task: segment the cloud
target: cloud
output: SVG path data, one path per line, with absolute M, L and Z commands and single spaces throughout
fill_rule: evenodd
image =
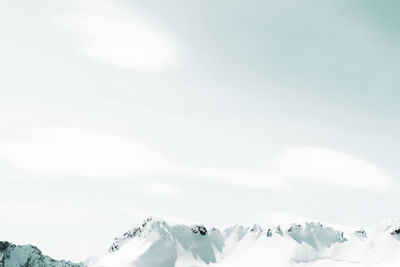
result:
M 265 168 L 260 170 L 254 170 L 242 168 L 207 168 L 195 166 L 187 166 L 171 162 L 155 150 L 148 146 L 136 140 L 106 133 L 72 128 L 51 127 L 31 132 L 27 137 L 16 140 L 0 142 L 0 157 L 7 161 L 14 166 L 35 173 L 54 176 L 118 177 L 141 177 L 164 174 L 175 175 L 221 182 L 234 185 L 277 190 L 288 190 L 292 185 L 294 180 L 308 181 L 350 188 L 379 190 L 386 189 L 393 184 L 393 179 L 387 174 L 372 164 L 349 154 L 332 150 L 310 147 L 298 147 L 287 150 L 279 154 L 266 164 Z M 163 183 L 153 183 L 142 186 L 145 192 L 166 197 L 177 197 L 177 187 Z
M 230 184 L 251 187 L 257 187 L 275 189 L 282 189 L 287 188 L 287 184 L 282 178 L 269 174 L 265 171 L 259 171 L 244 169 L 205 168 L 178 165 L 167 160 L 158 152 L 138 141 L 107 133 L 64 127 L 50 127 L 39 130 L 33 131 L 26 137 L 22 139 L 0 142 L 0 157 L 16 167 L 38 174 L 56 176 L 115 177 L 126 177 L 163 174 L 172 174 L 191 177 L 197 177 L 203 179 L 216 180 Z M 148 193 L 159 194 L 170 197 L 176 194 L 177 189 L 167 184 L 156 183 L 151 185 L 145 185 L 143 189 Z
M 227 169 L 225 168 L 185 168 L 182 170 L 188 174 L 196 175 L 195 176 L 207 178 L 234 185 L 250 187 L 262 188 L 266 188 L 276 190 L 287 190 L 290 186 L 289 181 L 284 177 L 278 173 L 275 173 L 268 170 L 257 170 L 234 168 Z
M 82 1 L 86 4 L 80 8 L 86 7 L 87 11 L 78 15 L 70 15 L 62 19 L 63 23 L 71 30 L 79 34 L 81 42 L 79 50 L 85 55 L 101 61 L 121 68 L 139 70 L 159 70 L 178 62 L 176 50 L 172 44 L 172 41 L 167 38 L 165 33 L 162 34 L 144 25 L 137 16 L 128 16 L 124 16 L 122 12 L 118 11 L 116 7 L 105 1 L 100 3 L 88 1 Z M 89 8 L 90 4 L 97 7 L 96 12 L 93 11 L 94 8 Z
M 115 135 L 80 129 L 56 127 L 50 127 L 44 129 L 33 131 L 24 139 L 0 143 L 0 157 L 5 159 L 15 166 L 36 173 L 48 175 L 71 176 L 98 176 L 102 177 L 107 176 L 125 176 L 135 174 L 153 174 L 169 172 L 174 167 L 167 163 L 160 154 L 150 148 L 134 140 L 125 138 Z
M 269 165 L 270 169 L 274 169 L 283 176 L 294 179 L 310 181 L 353 188 L 384 189 L 388 188 L 393 182 L 391 177 L 376 166 L 353 155 L 332 150 L 310 147 L 296 147 L 285 151 L 276 157 Z

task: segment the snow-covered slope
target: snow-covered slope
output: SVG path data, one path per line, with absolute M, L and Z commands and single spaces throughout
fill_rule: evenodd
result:
M 147 218 L 142 225 L 125 233 L 122 237 L 116 238 L 106 255 L 98 260 L 92 267 L 179 267 L 202 266 L 218 267 L 269 266 L 279 267 L 286 266 L 312 267 L 325 266 L 394 266 L 400 266 L 400 224 L 389 221 L 381 224 L 374 228 L 345 233 L 313 222 L 283 226 L 269 226 L 261 227 L 256 224 L 252 227 L 234 226 L 221 231 L 215 228 L 208 228 L 198 225 L 191 226 L 179 225 L 170 225 L 162 220 Z
M 38 248 L 30 245 L 18 246 L 8 242 L 0 241 L 0 267 L 82 267 L 83 265 L 73 263 L 65 261 L 58 261 L 51 258 L 47 256 L 44 256 Z

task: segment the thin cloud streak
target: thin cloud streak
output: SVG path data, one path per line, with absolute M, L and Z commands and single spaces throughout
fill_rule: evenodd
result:
M 332 150 L 309 147 L 298 147 L 287 150 L 273 158 L 263 170 L 254 170 L 242 168 L 206 168 L 180 165 L 169 161 L 162 155 L 152 148 L 138 141 L 111 134 L 73 128 L 52 127 L 32 132 L 26 139 L 0 142 L 0 157 L 16 167 L 44 175 L 126 178 L 138 175 L 142 177 L 161 174 L 171 174 L 211 180 L 229 184 L 257 188 L 265 188 L 275 190 L 285 190 L 290 189 L 292 180 L 302 180 L 351 188 L 379 190 L 387 189 L 393 182 L 393 178 L 372 164 L 349 154 Z M 174 188 L 164 184 L 160 184 L 149 191 L 157 194 L 172 195 L 176 193 Z
M 131 16 L 124 16 L 123 12 L 118 10 L 118 6 L 106 1 L 100 3 L 101 8 L 94 10 L 89 6 L 98 4 L 90 1 L 85 1 L 77 5 L 87 10 L 78 14 L 73 14 L 56 17 L 56 21 L 60 22 L 67 29 L 75 33 L 79 38 L 79 52 L 94 59 L 110 65 L 125 69 L 150 71 L 161 70 L 178 63 L 178 57 L 177 52 L 172 42 L 165 33 L 160 33 L 141 22 L 137 15 L 134 20 Z
M 270 166 L 274 169 L 278 169 L 283 176 L 295 179 L 348 187 L 351 188 L 363 188 L 383 190 L 389 188 L 393 181 L 390 176 L 376 166 L 353 155 L 328 149 L 317 148 L 313 147 L 296 147 L 287 150 L 280 154 L 271 162 Z

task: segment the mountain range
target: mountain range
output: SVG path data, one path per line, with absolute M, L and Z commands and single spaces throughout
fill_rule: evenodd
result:
M 147 218 L 142 224 L 129 230 L 115 239 L 103 256 L 89 263 L 73 263 L 65 261 L 56 261 L 47 256 L 42 255 L 39 249 L 31 245 L 19 246 L 6 242 L 0 242 L 0 267 L 134 267 L 244 267 L 255 267 L 268 266 L 281 267 L 285 266 L 312 267 L 328 266 L 341 267 L 352 266 L 356 267 L 367 266 L 400 266 L 400 222 L 388 221 L 367 229 L 352 229 L 348 228 L 340 230 L 314 222 L 308 222 L 265 226 L 255 225 L 248 227 L 237 225 L 221 230 L 214 227 L 208 227 L 201 225 L 194 225 L 170 224 L 161 219 Z

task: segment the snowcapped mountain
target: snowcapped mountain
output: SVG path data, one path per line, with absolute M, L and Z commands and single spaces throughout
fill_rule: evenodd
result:
M 85 266 L 94 267 L 245 267 L 259 267 L 264 266 L 284 267 L 288 266 L 293 267 L 351 267 L 372 266 L 395 267 L 400 266 L 400 222 L 392 221 L 387 221 L 375 227 L 364 229 L 354 229 L 346 228 L 345 232 L 314 222 L 307 222 L 300 224 L 294 224 L 244 227 L 239 225 L 228 228 L 222 231 L 216 228 L 199 225 L 188 226 L 184 225 L 171 224 L 159 219 L 147 218 L 140 226 L 133 228 L 114 240 L 107 253 L 97 260 L 92 259 L 84 264 L 77 264 L 65 261 L 57 261 L 42 254 L 38 248 L 30 245 L 19 246 L 6 242 L 0 242 L 0 267 L 81 267 Z
M 77 264 L 62 260 L 58 261 L 51 258 L 42 254 L 40 250 L 36 247 L 31 245 L 18 246 L 8 242 L 0 241 L 0 267 L 83 267 L 83 264 Z
M 287 266 L 311 267 L 328 266 L 400 266 L 400 224 L 388 221 L 368 230 L 360 229 L 350 232 L 342 232 L 315 222 L 280 226 L 267 226 L 263 227 L 256 225 L 252 227 L 234 226 L 221 231 L 215 228 L 208 228 L 198 225 L 191 226 L 179 225 L 171 225 L 162 220 L 147 218 L 142 225 L 130 230 L 114 241 L 106 255 L 90 267 L 174 267 L 207 266 L 217 267 L 270 266 L 278 267 Z

